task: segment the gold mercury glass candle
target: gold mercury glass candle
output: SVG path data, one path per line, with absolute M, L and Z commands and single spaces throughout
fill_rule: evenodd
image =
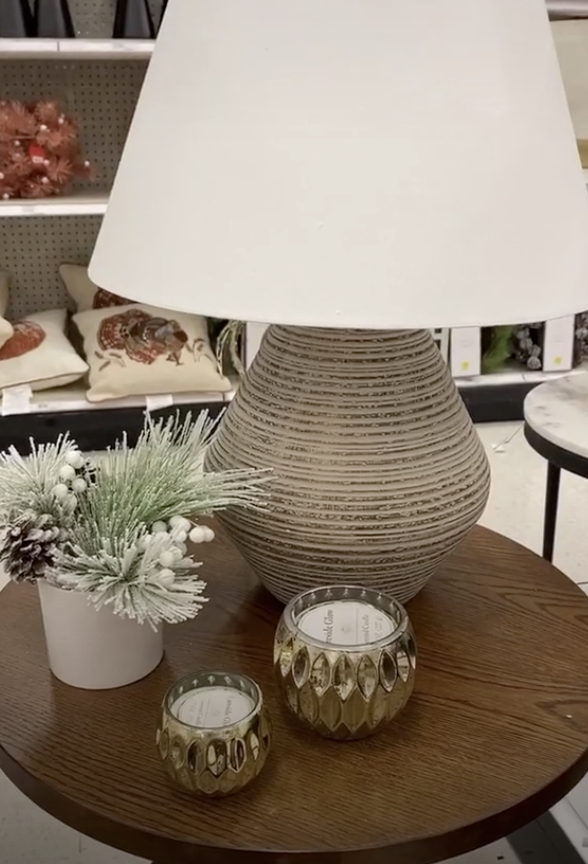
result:
M 243 675 L 208 671 L 181 679 L 167 693 L 163 701 L 162 720 L 156 736 L 156 742 L 166 770 L 175 783 L 194 793 L 207 796 L 226 796 L 240 791 L 258 775 L 264 766 L 271 744 L 271 725 L 260 688 L 253 680 Z
M 346 585 L 326 587 L 305 592 L 292 600 L 285 609 L 276 632 L 274 652 L 274 664 L 278 683 L 291 710 L 301 721 L 325 737 L 347 740 L 365 737 L 379 730 L 399 713 L 406 704 L 414 687 L 417 654 L 414 633 L 406 611 L 397 601 L 370 589 Z

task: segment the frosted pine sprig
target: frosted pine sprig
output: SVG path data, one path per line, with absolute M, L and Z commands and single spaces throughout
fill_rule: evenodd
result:
M 187 555 L 187 539 L 195 543 L 213 541 L 214 533 L 209 527 L 193 525 L 198 516 L 233 506 L 261 508 L 267 503 L 269 473 L 257 469 L 207 473 L 203 469 L 205 451 L 218 424 L 204 411 L 194 422 L 189 414 L 183 422 L 178 416 L 155 422 L 148 416 L 136 447 L 130 448 L 126 438 L 91 466 L 66 434 L 51 445 L 32 446 L 32 456 L 25 459 L 13 448 L 0 456 L 0 527 L 9 527 L 16 514 L 26 511 L 32 518 L 51 519 L 60 534 L 35 571 L 35 576 L 48 576 L 53 583 L 69 589 L 84 592 L 97 607 L 111 606 L 114 613 L 158 626 L 163 621 L 177 623 L 196 616 L 207 599 L 202 595 L 206 585 L 194 575 L 200 564 Z M 18 573 L 19 544 L 13 543 L 8 551 Z
M 231 507 L 262 508 L 267 500 L 270 472 L 250 469 L 205 473 L 202 468 L 205 450 L 215 431 L 218 421 L 211 420 L 207 412 L 202 412 L 194 422 L 189 414 L 183 422 L 177 416 L 156 422 L 147 416 L 144 429 L 134 449 L 129 447 L 126 438 L 101 458 L 96 483 L 90 487 L 79 503 L 86 527 L 86 543 L 92 543 L 92 552 L 96 552 L 103 536 L 126 536 L 139 525 L 150 526 L 159 520 L 166 522 L 177 515 L 193 518 Z
M 72 498 L 57 497 L 54 492 L 56 486 L 62 483 L 60 473 L 79 452 L 73 440 L 67 434 L 59 436 L 56 443 L 37 446 L 31 438 L 31 455 L 25 458 L 12 445 L 6 452 L 0 453 L 0 518 L 5 522 L 11 518 L 12 514 L 26 510 L 38 516 L 46 514 L 53 516 L 59 527 L 65 528 L 70 524 L 73 518 Z
M 92 555 L 74 544 L 69 551 L 59 556 L 54 572 L 54 584 L 87 593 L 92 603 L 98 608 L 111 605 L 115 614 L 148 623 L 155 628 L 162 622 L 179 623 L 196 616 L 208 598 L 202 596 L 207 584 L 194 576 L 194 571 L 201 565 L 191 558 L 176 554 L 178 547 L 171 534 L 161 532 L 120 539 L 103 538 L 102 546 Z

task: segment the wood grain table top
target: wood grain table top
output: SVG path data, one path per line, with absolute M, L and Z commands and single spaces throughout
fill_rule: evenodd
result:
M 420 650 L 415 692 L 408 706 L 385 732 L 360 742 L 341 743 L 324 740 L 301 728 L 281 704 L 272 671 L 273 635 L 281 610 L 224 537 L 204 551 L 211 601 L 196 621 L 168 629 L 166 656 L 161 666 L 144 681 L 116 691 L 91 692 L 67 688 L 48 671 L 36 588 L 10 585 L 0 596 L 0 766 L 25 794 L 66 824 L 105 843 L 163 864 L 271 864 L 299 861 L 305 864 L 431 864 L 505 836 L 540 815 L 568 792 L 588 770 L 588 598 L 553 566 L 506 538 L 477 528 L 409 607 Z M 154 741 L 162 696 L 175 679 L 198 668 L 237 669 L 255 678 L 263 688 L 274 722 L 274 745 L 265 770 L 253 786 L 233 798 L 202 801 L 172 787 L 163 771 Z

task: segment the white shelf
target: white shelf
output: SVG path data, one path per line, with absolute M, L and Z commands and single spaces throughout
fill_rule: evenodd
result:
M 126 409 L 146 409 L 148 404 L 148 396 L 127 397 L 99 402 L 89 402 L 85 397 L 86 386 L 77 383 L 66 387 L 51 389 L 34 393 L 30 406 L 30 412 L 23 413 L 39 414 Z M 157 410 L 161 407 L 167 407 L 187 405 L 204 405 L 212 403 L 224 403 L 228 394 L 213 392 L 199 392 L 174 394 L 168 397 L 150 397 L 154 400 L 151 406 L 151 410 Z
M 19 60 L 23 59 L 72 60 L 110 59 L 115 60 L 148 60 L 153 52 L 154 41 L 148 40 L 83 39 L 64 39 L 60 40 L 42 39 L 0 39 L 0 59 L 12 59 Z
M 580 374 L 588 371 L 586 368 L 579 367 L 572 370 L 557 372 L 547 372 L 539 371 L 535 372 L 520 370 L 509 370 L 502 372 L 477 376 L 458 378 L 454 379 L 458 388 L 465 389 L 483 385 L 494 386 L 527 383 L 539 383 L 567 376 Z
M 0 218 L 12 218 L 56 216 L 104 215 L 108 202 L 108 194 L 104 192 L 85 194 L 77 194 L 69 196 L 59 196 L 42 199 L 12 199 L 0 202 Z

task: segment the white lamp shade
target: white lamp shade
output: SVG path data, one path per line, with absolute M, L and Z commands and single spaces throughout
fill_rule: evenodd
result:
M 588 203 L 545 7 L 541 0 L 171 0 L 147 75 L 89 272 L 96 284 L 128 297 L 178 310 L 246 320 L 327 327 L 392 328 L 495 324 L 552 318 L 588 308 Z

